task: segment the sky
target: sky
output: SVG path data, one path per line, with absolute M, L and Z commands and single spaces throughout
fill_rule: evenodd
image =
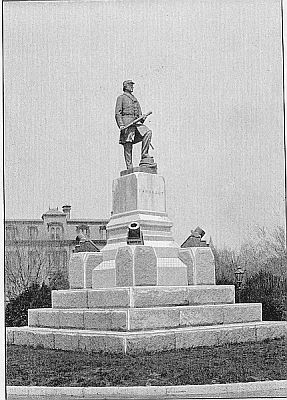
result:
M 4 3 L 4 59 L 5 217 L 39 219 L 46 210 L 69 203 L 72 207 L 72 218 L 109 218 L 112 204 L 112 182 L 125 167 L 122 148 L 118 143 L 119 135 L 114 116 L 115 99 L 121 93 L 123 80 L 132 79 L 135 83 L 134 92 L 144 112 L 154 112 L 145 122 L 153 130 L 153 147 L 151 153 L 158 165 L 158 173 L 165 178 L 168 216 L 174 223 L 173 232 L 176 241 L 181 244 L 196 226 L 202 227 L 217 246 L 235 247 L 249 238 L 260 227 L 274 228 L 284 224 L 284 174 L 281 18 L 279 0 L 179 0 L 175 2 L 170 0 L 127 0 L 123 1 L 28 1 Z M 134 147 L 134 163 L 139 162 L 140 144 Z

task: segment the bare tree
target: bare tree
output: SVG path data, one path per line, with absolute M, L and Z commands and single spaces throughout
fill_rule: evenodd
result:
M 6 299 L 9 300 L 16 297 L 33 283 L 41 284 L 43 282 L 48 283 L 55 273 L 60 272 L 65 272 L 66 262 L 67 264 L 66 253 L 61 247 L 35 240 L 17 240 L 15 239 L 10 241 L 6 246 L 5 257 L 5 285 Z M 59 259 L 59 254 L 63 256 Z
M 253 238 L 244 242 L 238 250 L 223 248 L 225 249 L 219 249 L 213 248 L 216 264 L 216 274 L 218 282 L 234 282 L 234 272 L 240 265 L 246 272 L 246 277 L 263 270 L 267 271 L 278 276 L 287 277 L 287 252 L 285 246 L 285 231 L 283 227 L 279 226 L 272 231 L 262 228 L 258 228 Z

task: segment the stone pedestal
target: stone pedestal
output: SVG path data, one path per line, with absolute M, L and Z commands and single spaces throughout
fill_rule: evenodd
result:
M 128 353 L 169 350 L 241 342 L 263 340 L 287 335 L 287 322 L 262 322 L 261 304 L 235 304 L 234 286 L 225 286 L 215 285 L 215 274 L 214 257 L 209 246 L 180 248 L 173 239 L 171 231 L 172 223 L 166 214 L 166 198 L 164 177 L 155 174 L 139 171 L 129 171 L 113 182 L 113 214 L 107 227 L 108 235 L 107 245 L 99 252 L 83 252 L 74 253 L 70 261 L 69 270 L 70 290 L 52 291 L 52 308 L 29 310 L 28 327 L 12 327 L 7 329 L 7 343 L 57 349 L 95 352 Z M 128 240 L 130 226 L 136 227 L 139 240 Z
M 164 179 L 161 175 L 141 172 L 132 172 L 114 180 L 113 185 L 113 214 L 107 226 L 108 244 L 102 249 L 103 261 L 92 271 L 92 288 L 118 287 L 125 286 L 148 286 L 152 285 L 169 286 L 179 286 L 191 284 L 215 284 L 214 260 L 211 250 L 207 247 L 203 249 L 181 249 L 174 240 L 171 232 L 172 224 L 166 212 L 166 192 Z M 128 229 L 129 225 L 135 221 L 140 227 L 143 244 L 134 246 L 127 245 Z

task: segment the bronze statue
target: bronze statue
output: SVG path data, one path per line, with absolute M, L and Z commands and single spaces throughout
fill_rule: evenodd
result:
M 128 170 L 133 168 L 132 157 L 132 145 L 141 141 L 142 145 L 140 166 L 143 165 L 154 165 L 154 160 L 148 153 L 151 143 L 152 131 L 147 126 L 143 124 L 146 118 L 151 112 L 143 115 L 141 109 L 140 105 L 136 97 L 132 94 L 134 82 L 131 80 L 127 80 L 123 82 L 123 91 L 124 93 L 117 98 L 115 110 L 115 116 L 117 124 L 120 129 L 120 136 L 119 143 L 123 145 L 125 162 Z

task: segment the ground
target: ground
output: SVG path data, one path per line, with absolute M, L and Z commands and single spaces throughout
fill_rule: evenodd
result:
M 12 345 L 7 347 L 7 385 L 60 386 L 111 386 L 186 385 L 220 383 L 247 382 L 269 380 L 280 380 L 287 379 L 287 338 L 283 338 L 253 343 L 230 344 L 222 346 L 205 347 L 186 350 L 170 351 L 156 353 L 132 355 L 115 355 L 29 348 L 24 346 L 18 346 Z

